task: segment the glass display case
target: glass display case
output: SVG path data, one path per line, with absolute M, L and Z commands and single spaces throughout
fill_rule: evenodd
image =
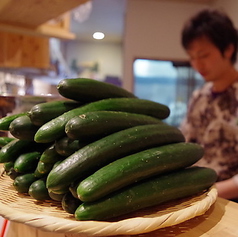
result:
M 191 67 L 188 62 L 165 61 L 161 60 L 145 59 L 136 59 L 133 66 L 134 82 L 134 91 L 135 95 L 141 98 L 150 100 L 161 103 L 166 105 L 170 107 L 171 112 L 170 116 L 166 120 L 166 122 L 174 126 L 179 126 L 187 111 L 187 106 L 191 95 L 194 90 L 198 88 L 203 84 L 203 80 L 200 75 L 195 72 Z

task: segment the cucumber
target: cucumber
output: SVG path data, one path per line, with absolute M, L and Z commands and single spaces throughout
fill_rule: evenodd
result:
M 76 210 L 79 206 L 81 203 L 82 205 L 82 201 L 81 201 L 77 198 L 76 198 L 69 192 L 65 194 L 62 199 L 61 203 L 63 210 L 70 214 L 74 214 Z
M 21 174 L 18 172 L 17 173 L 13 167 L 9 168 L 11 169 L 6 173 L 12 180 L 15 180 L 16 177 L 20 175 L 23 175 Z
M 37 166 L 35 172 L 35 176 L 38 177 L 43 177 L 45 176 L 50 172 L 54 165 L 54 163 L 45 163 L 41 161 L 40 160 L 37 164 Z
M 58 194 L 51 192 L 53 191 L 48 191 L 50 198 L 53 200 L 61 202 L 65 194 Z
M 59 189 L 55 190 L 51 190 L 47 188 L 49 192 L 54 192 L 54 193 L 59 195 L 64 194 L 68 192 L 69 192 L 69 187 L 68 186 L 66 187 L 66 186 Z
M 58 154 L 64 157 L 67 157 L 71 155 L 76 151 L 80 149 L 89 143 L 81 142 L 80 142 L 77 140 L 73 140 L 66 136 L 67 137 L 64 137 L 55 141 L 55 149 Z
M 14 139 L 14 140 L 10 142 L 1 148 L 0 153 L 0 163 L 3 163 L 11 161 L 15 161 L 19 155 L 20 155 L 34 145 L 34 142 L 30 141 L 20 140 L 18 139 Z
M 158 124 L 154 125 L 143 125 L 137 126 L 114 133 L 96 141 L 82 148 L 64 160 L 48 174 L 47 181 L 47 188 L 54 191 L 58 189 L 69 187 L 70 183 L 76 179 L 85 178 L 85 176 L 91 174 L 103 166 L 115 160 L 142 150 L 165 144 L 180 142 L 184 142 L 184 137 L 180 130 L 171 126 L 163 124 Z
M 56 162 L 55 163 L 53 167 L 54 168 L 59 165 L 62 161 L 63 160 L 60 160 Z
M 79 78 L 75 78 L 73 79 L 64 79 L 59 82 L 57 86 L 58 91 L 62 96 L 66 98 L 84 102 L 90 102 L 108 98 L 115 98 L 124 97 L 135 98 L 136 96 L 132 93 L 122 88 L 115 85 L 100 81 L 94 80 L 95 79 Z
M 26 115 L 27 112 L 21 112 L 23 113 L 19 113 L 6 116 L 1 118 L 0 121 L 0 130 L 5 131 L 9 131 L 9 126 L 11 122 L 15 119 L 24 115 Z
M 41 155 L 40 160 L 41 162 L 49 164 L 54 163 L 57 161 L 61 160 L 63 159 L 63 155 L 62 157 L 56 150 L 56 148 L 55 144 L 53 144 L 51 145 L 45 149 Z
M 51 199 L 49 195 L 48 190 L 46 187 L 45 179 L 43 178 L 41 179 L 39 179 L 35 181 L 31 184 L 29 188 L 28 193 L 31 197 L 37 200 L 43 201 L 44 200 L 49 200 Z
M 14 140 L 15 140 L 15 138 L 9 137 L 0 137 L 0 148 L 1 148 L 10 142 Z
M 40 173 L 37 168 L 36 168 L 34 172 L 35 177 L 40 178 L 44 178 L 45 176 L 45 174 Z
M 141 209 L 150 207 L 164 203 L 169 201 L 196 195 L 212 186 L 217 181 L 217 174 L 213 169 L 202 167 L 190 167 L 188 168 L 150 178 L 121 190 L 95 202 L 84 203 L 79 206 L 75 212 L 75 216 L 76 220 L 106 220 L 136 211 Z
M 57 101 L 53 101 L 37 104 L 32 107 L 28 113 L 27 113 L 31 120 L 33 124 L 38 125 L 36 126 L 41 126 L 56 117 L 68 111 L 81 106 L 83 103 L 78 102 L 74 101 L 63 100 L 59 100 Z
M 26 114 L 15 119 L 11 122 L 9 126 L 9 130 L 12 136 L 19 139 L 24 140 L 34 141 L 34 136 L 37 131 L 39 127 L 33 124 L 30 119 Z
M 43 143 L 51 142 L 61 138 L 61 137 L 65 136 L 65 126 L 68 121 L 74 117 L 82 114 L 88 112 L 104 110 L 109 111 L 121 111 L 126 112 L 143 114 L 151 116 L 160 119 L 164 119 L 168 117 L 170 112 L 169 108 L 162 104 L 152 101 L 134 98 L 111 98 L 90 103 L 79 108 L 74 109 L 67 112 L 50 121 L 39 128 L 34 138 L 36 142 Z
M 121 130 L 129 128 L 135 126 L 146 124 L 158 124 L 163 122 L 156 118 L 149 116 L 141 114 L 130 113 L 126 112 L 114 111 L 95 111 L 93 112 L 88 112 L 80 115 L 73 118 L 68 121 L 65 127 L 65 131 L 68 137 L 72 139 L 76 139 L 80 141 L 91 140 L 91 141 L 96 140 L 102 137 Z
M 79 183 L 77 190 L 78 198 L 85 202 L 90 202 L 95 201 L 119 189 L 154 175 L 159 175 L 190 166 L 199 160 L 203 156 L 204 152 L 203 148 L 199 145 L 194 143 L 176 143 L 148 149 L 125 157 L 117 160 L 103 167 Z
M 14 164 L 14 168 L 17 172 L 22 173 L 27 173 L 32 172 L 36 169 L 41 153 L 36 151 L 32 151 L 34 152 L 29 152 L 21 154 L 15 161 Z
M 20 193 L 28 193 L 30 185 L 35 181 L 37 180 L 37 179 L 33 173 L 29 173 L 25 174 L 19 175 L 14 179 L 13 184 L 14 188 Z
M 14 162 L 12 161 L 8 162 L 5 162 L 3 165 L 5 171 L 7 172 L 11 171 L 9 170 L 14 167 Z
M 79 199 L 77 192 L 77 190 L 79 183 L 83 180 L 80 180 L 80 181 L 76 179 L 77 180 L 75 180 L 70 184 L 69 189 L 69 190 L 74 197 L 78 199 Z

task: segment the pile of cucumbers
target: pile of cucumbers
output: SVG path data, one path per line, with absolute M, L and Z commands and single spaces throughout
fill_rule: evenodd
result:
M 13 187 L 20 193 L 26 193 L 38 201 L 55 200 L 61 203 L 63 209 L 67 212 L 74 215 L 76 220 L 111 220 L 115 217 L 120 217 L 131 212 L 163 203 L 172 200 L 195 195 L 209 188 L 216 182 L 217 176 L 214 170 L 208 168 L 192 166 L 204 155 L 204 150 L 200 145 L 193 143 L 187 143 L 181 131 L 175 127 L 166 124 L 163 120 L 167 118 L 170 112 L 168 106 L 152 101 L 138 98 L 133 94 L 122 88 L 111 84 L 91 79 L 81 78 L 61 80 L 57 86 L 59 96 L 59 100 L 36 104 L 29 111 L 0 118 L 0 130 L 9 132 L 12 137 L 0 137 L 0 161 L 4 166 L 5 172 L 13 181 Z

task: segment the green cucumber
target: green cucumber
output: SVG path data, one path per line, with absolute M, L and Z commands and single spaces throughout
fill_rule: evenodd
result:
M 22 173 L 27 173 L 32 172 L 36 169 L 41 153 L 37 151 L 32 151 L 34 152 L 29 152 L 21 154 L 15 161 L 14 164 L 14 168 L 17 172 Z
M 68 121 L 65 127 L 65 131 L 68 137 L 72 139 L 77 139 L 81 141 L 90 140 L 92 141 L 115 132 L 135 126 L 146 124 L 158 124 L 163 122 L 156 118 L 149 116 L 141 114 L 130 113 L 126 112 L 114 111 L 95 111 L 93 112 L 89 112 L 76 116 Z
M 30 118 L 33 124 L 38 125 L 36 126 L 41 126 L 56 117 L 68 111 L 81 106 L 83 104 L 82 103 L 74 101 L 63 100 L 59 100 L 57 101 L 53 101 L 37 104 L 32 107 L 28 113 L 28 115 Z
M 77 198 L 76 198 L 70 193 L 72 192 L 67 192 L 63 197 L 61 203 L 63 210 L 70 214 L 74 214 L 76 210 L 79 206 L 81 203 L 82 205 L 82 201 L 81 201 Z
M 12 166 L 9 171 L 6 173 L 11 179 L 15 180 L 16 177 L 20 175 L 23 175 L 15 171 L 15 170 Z
M 80 142 L 77 140 L 73 140 L 66 136 L 62 138 L 55 141 L 55 149 L 58 154 L 64 157 L 67 157 L 71 155 L 76 151 L 80 149 L 89 143 L 81 142 Z
M 56 163 L 55 162 L 63 159 L 63 155 L 62 157 L 56 150 L 56 146 L 57 145 L 53 144 L 51 145 L 45 149 L 41 155 L 40 160 L 41 162 L 49 164 L 47 163 L 51 163 L 50 164 L 52 163 Z
M 34 141 L 34 136 L 37 131 L 39 128 L 39 126 L 34 125 L 31 121 L 29 117 L 26 114 L 15 119 L 11 122 L 9 126 L 9 130 L 12 136 L 19 139 L 24 140 Z
M 44 178 L 45 176 L 45 174 L 39 173 L 38 169 L 36 168 L 34 172 L 35 177 L 40 178 Z
M 117 98 L 122 97 L 135 98 L 136 96 L 132 93 L 122 88 L 112 84 L 92 79 L 82 78 L 75 78 L 73 79 L 64 79 L 59 82 L 57 86 L 58 91 L 62 96 L 66 98 L 84 102 L 90 102 L 108 98 Z
M 32 173 L 29 173 L 25 174 L 19 175 L 14 179 L 13 184 L 13 185 L 16 191 L 18 191 L 20 193 L 28 193 L 30 185 L 35 181 L 37 180 L 37 177 Z
M 12 161 L 8 162 L 5 162 L 3 165 L 5 171 L 7 172 L 11 171 L 9 170 L 14 167 L 14 162 Z
M 69 190 L 74 197 L 79 199 L 77 192 L 77 190 L 79 183 L 83 180 L 81 179 L 80 181 L 76 179 L 77 180 L 74 180 L 71 184 L 70 183 Z
M 46 187 L 46 183 L 44 178 L 34 181 L 29 187 L 28 192 L 28 193 L 31 197 L 37 200 L 41 201 L 45 200 L 49 200 L 51 199 L 49 195 L 48 190 Z
M 65 136 L 65 126 L 68 121 L 74 117 L 82 114 L 88 112 L 105 110 L 108 111 L 121 111 L 126 112 L 143 114 L 151 116 L 160 119 L 164 119 L 168 117 L 170 112 L 169 108 L 165 105 L 152 101 L 134 98 L 111 98 L 90 103 L 79 108 L 74 109 L 67 112 L 50 121 L 39 128 L 39 129 L 35 135 L 35 141 L 41 143 L 45 143 L 54 141 L 61 138 L 61 137 Z
M 68 187 L 74 180 L 79 179 L 94 172 L 103 166 L 115 160 L 142 150 L 165 144 L 180 142 L 184 142 L 184 137 L 180 130 L 171 126 L 163 124 L 157 124 L 153 125 L 143 125 L 137 126 L 114 133 L 87 145 L 68 157 L 64 160 L 48 174 L 47 181 L 47 188 L 54 191 L 60 189 Z
M 14 139 L 14 140 L 10 142 L 1 148 L 0 153 L 0 163 L 3 163 L 11 161 L 15 161 L 19 155 L 28 150 L 29 150 L 29 147 L 32 147 L 34 143 L 35 142 L 22 140 L 16 139 Z
M 21 112 L 23 113 L 12 114 L 1 118 L 0 121 L 0 130 L 5 131 L 9 131 L 9 126 L 11 122 L 15 119 L 24 115 L 26 115 L 26 112 Z
M 54 168 L 59 165 L 62 161 L 63 160 L 60 160 L 56 162 L 55 163 L 53 167 Z
M 125 157 L 117 160 L 103 167 L 79 183 L 77 190 L 78 198 L 85 202 L 90 202 L 95 201 L 119 189 L 154 175 L 162 174 L 183 168 L 190 166 L 199 160 L 204 155 L 204 149 L 200 145 L 193 143 L 176 143 L 148 149 Z
M 57 194 L 51 191 L 48 191 L 50 198 L 53 200 L 61 202 L 65 194 L 64 193 L 62 194 Z
M 38 177 L 43 177 L 45 176 L 50 172 L 54 165 L 54 163 L 45 163 L 41 161 L 40 160 L 37 164 L 37 166 L 35 172 L 35 176 Z
M 0 148 L 1 148 L 10 142 L 14 140 L 15 140 L 15 138 L 9 137 L 0 137 Z
M 150 178 L 127 187 L 121 190 L 95 202 L 84 203 L 79 206 L 75 212 L 75 216 L 76 220 L 106 220 L 136 211 L 141 209 L 150 207 L 174 200 L 196 195 L 212 186 L 217 181 L 217 174 L 213 169 L 202 167 L 192 167 Z

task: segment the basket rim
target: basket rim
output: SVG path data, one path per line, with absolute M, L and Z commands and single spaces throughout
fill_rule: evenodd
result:
M 78 221 L 71 219 L 54 216 L 46 214 L 32 213 L 26 213 L 26 207 L 22 206 L 21 207 L 17 206 L 13 207 L 8 204 L 4 203 L 0 196 L 0 215 L 6 219 L 24 224 L 50 232 L 56 232 L 76 234 L 87 234 L 93 236 L 105 236 L 139 234 L 147 233 L 153 231 L 163 228 L 179 224 L 193 218 L 204 214 L 215 202 L 217 198 L 217 190 L 214 185 L 203 193 L 194 197 L 188 198 L 177 205 L 170 207 L 173 209 L 168 208 L 167 212 L 161 214 L 152 212 L 145 215 L 141 215 L 113 222 L 101 221 Z M 11 178 L 4 176 L 0 171 L 0 187 L 2 186 L 1 183 Z M 13 190 L 6 190 L 6 188 L 3 190 L 9 195 L 16 195 L 17 191 L 14 194 Z M 23 197 L 18 197 L 22 201 Z M 186 206 L 183 205 L 187 201 Z

